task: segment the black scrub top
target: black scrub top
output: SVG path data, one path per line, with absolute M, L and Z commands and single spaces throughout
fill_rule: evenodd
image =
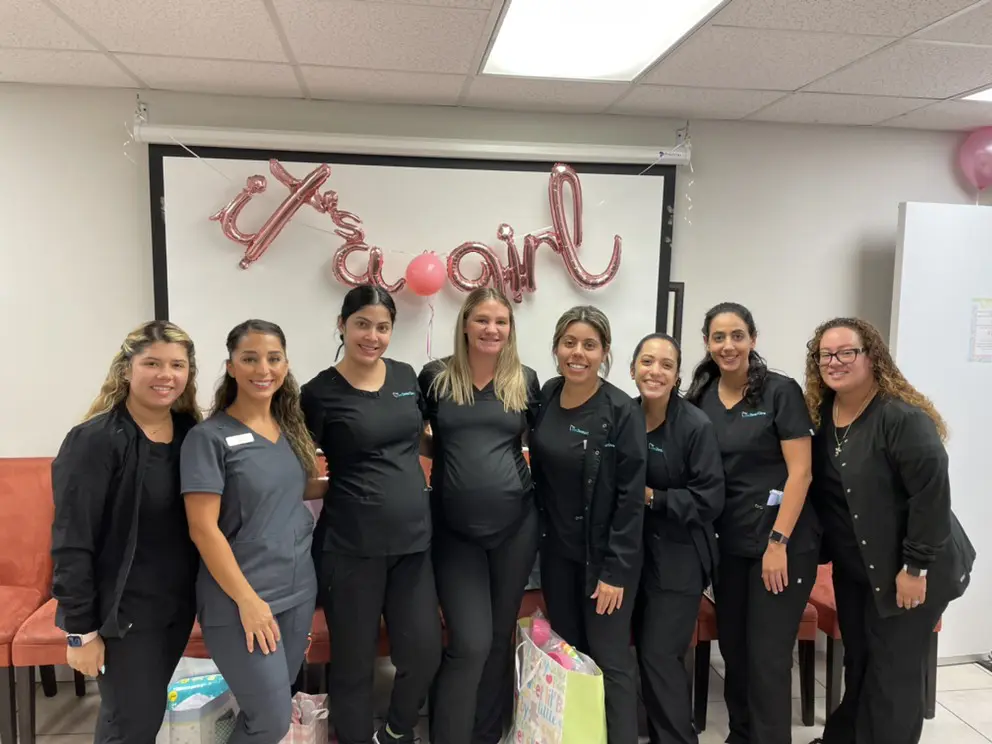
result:
M 716 525 L 721 553 L 756 559 L 764 553 L 780 507 L 769 503 L 772 490 L 784 490 L 788 471 L 781 447 L 781 441 L 813 436 L 813 430 L 801 387 L 791 378 L 768 370 L 757 406 L 742 400 L 727 410 L 718 396 L 718 383 L 715 379 L 703 392 L 698 404 L 714 425 L 721 452 L 725 474 L 726 498 L 725 508 Z M 789 551 L 795 553 L 818 549 L 819 527 L 814 513 L 807 500 L 789 540 Z
M 571 409 L 561 408 L 559 395 L 555 395 L 547 404 L 541 425 L 532 432 L 531 448 L 540 460 L 548 491 L 544 498 L 549 521 L 549 544 L 556 554 L 569 560 L 586 563 L 586 531 L 584 521 L 585 508 L 583 490 L 584 460 L 588 437 L 596 418 L 603 385 L 596 393 L 582 405 Z
M 431 523 L 428 490 L 419 454 L 423 423 L 424 405 L 415 370 L 408 364 L 383 357 L 386 369 L 383 387 L 373 392 L 356 389 L 333 367 L 324 370 L 301 388 L 301 403 L 309 430 L 323 452 L 328 466 L 329 484 L 318 529 L 323 535 L 324 550 L 362 557 L 375 557 L 409 554 L 428 550 L 431 540 Z
M 536 373 L 528 367 L 523 368 L 527 389 L 527 408 L 522 411 L 507 411 L 497 396 L 492 381 L 481 390 L 475 389 L 472 405 L 458 405 L 448 397 L 439 400 L 431 388 L 435 377 L 443 370 L 444 360 L 428 363 L 420 373 L 419 382 L 432 432 L 433 450 L 431 482 L 434 517 L 450 529 L 474 539 L 498 538 L 518 524 L 532 498 L 531 472 L 522 452 L 522 435 L 533 426 L 540 400 L 540 387 Z
M 820 428 L 813 440 L 813 482 L 810 489 L 809 498 L 815 509 L 823 531 L 823 543 L 826 558 L 834 563 L 835 570 L 842 572 L 851 579 L 868 585 L 869 581 L 855 530 L 851 511 L 846 496 L 837 463 L 836 448 L 838 436 L 842 439 L 847 427 L 838 432 L 831 417 L 828 413 L 823 420 Z M 878 407 L 880 396 L 876 396 L 857 420 L 860 425 L 869 420 Z
M 135 552 L 120 601 L 120 615 L 125 625 L 133 624 L 134 629 L 162 628 L 176 621 L 191 621 L 195 610 L 195 581 L 198 564 L 198 554 L 190 538 L 184 503 L 179 486 L 180 447 L 173 443 L 150 442 L 148 464 L 142 479 L 142 491 L 139 509 Z

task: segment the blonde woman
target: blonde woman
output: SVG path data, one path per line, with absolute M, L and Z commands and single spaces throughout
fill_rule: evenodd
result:
M 302 666 L 316 599 L 317 581 L 310 553 L 313 517 L 302 501 L 322 497 L 327 484 L 317 477 L 316 452 L 302 415 L 299 390 L 288 366 L 285 336 L 277 324 L 253 319 L 235 326 L 227 337 L 228 362 L 209 418 L 192 429 L 182 446 L 181 483 L 192 537 L 203 560 L 197 581 L 197 612 L 207 647 L 241 707 L 229 744 L 277 744 L 288 732 L 292 715 L 290 687 Z
M 810 415 L 818 429 L 813 441 L 813 481 L 809 496 L 823 526 L 823 557 L 831 561 L 839 624 L 844 641 L 845 690 L 841 705 L 828 716 L 822 743 L 914 744 L 920 740 L 924 717 L 924 678 L 930 635 L 949 602 L 962 595 L 969 584 L 975 551 L 951 510 L 945 423 L 931 402 L 902 376 L 877 329 L 856 318 L 835 318 L 817 328 L 808 346 L 805 395 Z
M 432 433 L 433 466 L 431 475 L 434 528 L 433 550 L 436 585 L 449 636 L 432 697 L 431 737 L 434 744 L 495 744 L 502 738 L 512 691 L 510 670 L 513 631 L 524 589 L 536 556 L 539 529 L 530 472 L 522 451 L 538 405 L 540 389 L 536 373 L 519 362 L 512 309 L 506 298 L 494 288 L 480 288 L 469 293 L 456 320 L 453 355 L 427 365 L 418 376 Z
M 95 734 L 95 742 L 154 741 L 166 703 L 167 685 L 189 638 L 195 616 L 194 585 L 197 568 L 196 551 L 191 542 L 179 487 L 179 453 L 188 431 L 201 419 L 196 404 L 196 366 L 193 342 L 180 328 L 164 320 L 145 323 L 128 335 L 115 356 L 101 391 L 83 421 L 68 432 L 51 467 L 55 510 L 52 545 L 53 595 L 58 601 L 57 625 L 67 633 L 67 662 L 75 670 L 97 678 L 102 701 Z
M 630 651 L 632 617 L 641 572 L 646 483 L 647 444 L 645 416 L 639 403 L 604 379 L 610 368 L 611 327 L 605 313 L 592 306 L 578 306 L 566 311 L 556 323 L 552 347 L 561 375 L 544 384 L 538 419 L 532 434 L 531 454 L 537 500 L 549 528 L 540 546 L 541 580 L 551 626 L 570 644 L 589 655 L 603 671 L 607 729 L 609 744 L 637 744 L 637 699 L 635 662 Z

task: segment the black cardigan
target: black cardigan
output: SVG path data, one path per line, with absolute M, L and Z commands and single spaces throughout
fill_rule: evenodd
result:
M 901 612 L 896 603 L 895 578 L 905 565 L 927 569 L 927 602 L 944 603 L 961 596 L 967 588 L 976 552 L 951 509 L 948 456 L 934 423 L 922 409 L 893 398 L 883 397 L 873 402 L 873 414 L 856 423 L 837 465 L 867 575 L 872 584 L 876 607 L 882 617 L 893 616 Z M 818 477 L 815 469 L 810 494 L 814 508 L 822 508 L 822 497 L 818 492 Z M 831 415 L 833 399 L 831 394 L 821 407 L 821 420 Z M 827 436 L 822 426 L 815 437 Z
M 76 426 L 68 432 L 52 464 L 52 480 L 55 510 L 52 532 L 53 596 L 58 602 L 56 625 L 68 633 L 82 634 L 98 630 L 103 637 L 123 637 L 129 629 L 119 627 L 118 608 L 135 552 L 137 537 L 137 519 L 150 450 L 150 445 L 122 403 L 112 410 Z M 191 415 L 173 413 L 174 441 L 178 447 L 196 422 Z
M 599 581 L 618 587 L 637 587 L 642 562 L 643 526 L 645 494 L 646 442 L 644 417 L 640 407 L 631 397 L 604 379 L 583 462 L 583 496 L 587 517 L 584 521 L 586 530 L 586 592 L 592 595 Z M 531 466 L 538 510 L 545 515 L 545 495 L 548 489 L 539 456 L 531 449 Z M 541 426 L 548 405 L 557 400 L 564 383 L 562 376 L 547 381 L 542 389 L 542 404 L 535 423 L 535 430 Z

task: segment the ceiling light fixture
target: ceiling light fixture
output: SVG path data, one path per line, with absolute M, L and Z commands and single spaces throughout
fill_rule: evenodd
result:
M 726 0 L 565 0 L 511 0 L 482 70 L 483 74 L 579 80 L 631 81 L 723 4 Z
M 961 100 L 985 102 L 992 102 L 992 87 L 986 89 L 964 97 Z

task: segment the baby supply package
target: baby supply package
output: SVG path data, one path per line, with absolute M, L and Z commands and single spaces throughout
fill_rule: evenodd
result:
M 233 731 L 238 709 L 235 699 L 226 682 L 220 674 L 205 674 L 175 679 L 168 687 L 167 706 L 162 725 L 157 735 L 155 744 L 226 744 Z

